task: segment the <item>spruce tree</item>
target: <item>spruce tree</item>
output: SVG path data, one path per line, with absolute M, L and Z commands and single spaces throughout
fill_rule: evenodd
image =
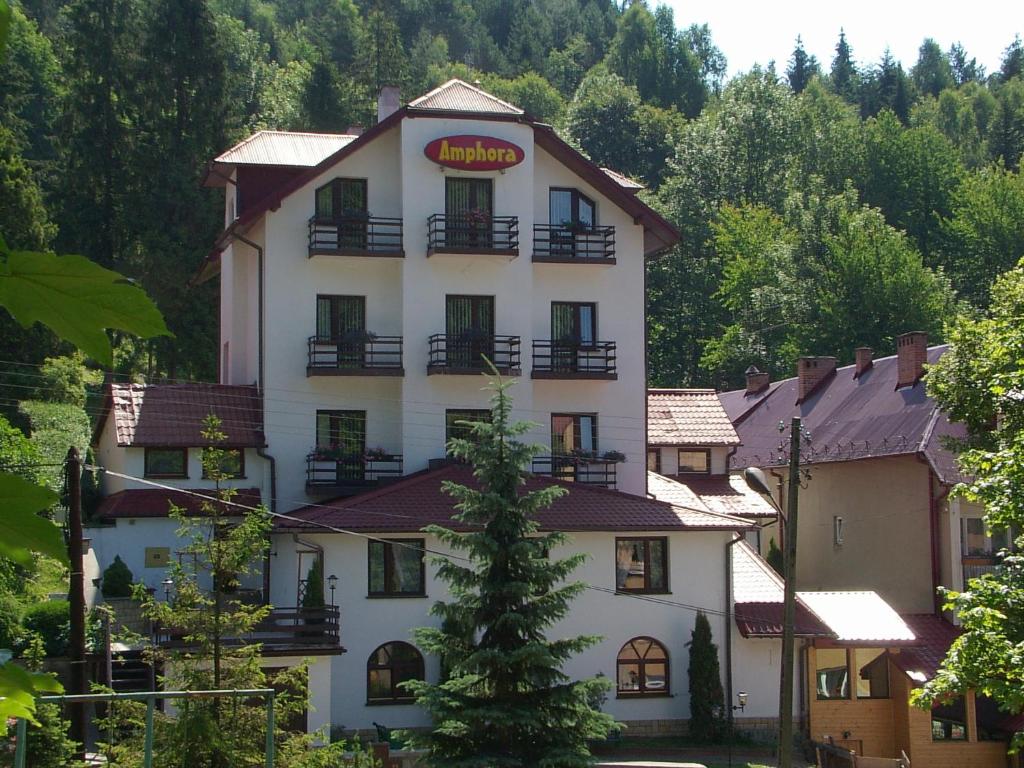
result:
M 799 94 L 806 88 L 812 77 L 818 74 L 819 68 L 817 60 L 814 56 L 809 56 L 804 48 L 801 37 L 798 35 L 795 48 L 792 54 L 786 74 L 790 86 L 795 93 Z
M 712 631 L 706 615 L 702 612 L 698 612 L 690 640 L 687 644 L 690 651 L 689 676 L 690 716 L 690 733 L 694 738 L 704 741 L 713 741 L 721 738 L 723 732 L 725 704 L 718 657 L 718 650 L 712 639 Z
M 839 40 L 836 46 L 836 55 L 832 62 L 830 79 L 833 92 L 842 97 L 849 103 L 858 103 L 858 74 L 852 56 L 852 51 L 846 39 L 844 30 L 841 29 Z
M 587 635 L 549 641 L 544 632 L 568 613 L 571 602 L 586 586 L 565 581 L 584 559 L 582 554 L 554 560 L 547 555 L 568 540 L 562 532 L 539 534 L 535 514 L 568 492 L 559 486 L 524 492 L 525 466 L 541 447 L 524 444 L 517 439 L 530 429 L 529 423 L 509 423 L 510 407 L 506 381 L 493 384 L 492 421 L 472 423 L 470 439 L 452 439 L 448 446 L 450 455 L 472 463 L 477 487 L 472 488 L 446 480 L 442 488 L 457 501 L 454 519 L 469 529 L 465 534 L 435 525 L 424 529 L 458 554 L 451 559 L 437 558 L 438 576 L 449 585 L 452 601 L 436 603 L 431 610 L 441 626 L 416 629 L 415 636 L 422 649 L 441 657 L 447 676 L 437 684 L 420 681 L 405 684 L 435 723 L 431 733 L 411 735 L 413 744 L 429 749 L 429 766 L 528 767 L 565 768 L 592 764 L 587 740 L 603 738 L 614 724 L 612 718 L 591 706 L 609 686 L 605 679 L 571 680 L 561 669 L 570 657 L 597 643 L 599 638 Z

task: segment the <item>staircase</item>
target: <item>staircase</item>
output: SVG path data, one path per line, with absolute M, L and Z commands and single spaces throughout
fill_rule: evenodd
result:
M 108 684 L 117 693 L 149 691 L 153 689 L 153 672 L 150 664 L 143 659 L 141 651 L 135 650 L 117 652 L 110 663 L 111 678 Z

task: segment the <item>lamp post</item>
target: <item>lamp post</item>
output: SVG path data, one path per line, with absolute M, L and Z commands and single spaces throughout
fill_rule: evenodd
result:
M 332 574 L 327 579 L 331 595 L 331 606 L 334 607 L 335 605 L 335 591 L 338 579 L 336 575 Z
M 732 712 L 738 711 L 743 711 L 747 703 L 748 695 L 747 691 L 739 691 L 737 694 L 737 705 L 730 705 L 729 727 L 730 732 L 728 736 L 728 767 L 732 768 L 732 754 L 734 735 L 734 729 Z
M 165 602 L 170 602 L 170 593 L 174 583 L 172 579 L 168 577 L 162 581 L 162 585 L 164 589 L 165 597 Z
M 793 734 L 793 696 L 795 628 L 795 586 L 797 542 L 798 495 L 800 484 L 800 453 L 802 434 L 801 417 L 793 417 L 790 427 L 789 464 L 787 510 L 785 515 L 771 495 L 765 475 L 759 468 L 750 467 L 743 471 L 744 480 L 750 488 L 767 499 L 777 511 L 784 540 L 784 586 L 782 656 L 780 663 L 780 700 L 778 762 L 779 768 L 792 768 Z M 780 431 L 784 431 L 784 424 L 780 422 Z

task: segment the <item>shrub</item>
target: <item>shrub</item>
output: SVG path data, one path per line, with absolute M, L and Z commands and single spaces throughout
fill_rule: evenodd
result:
M 13 649 L 21 636 L 22 606 L 13 594 L 5 593 L 0 593 L 0 648 L 7 649 Z
M 723 736 L 725 707 L 724 694 L 721 680 L 717 648 L 712 639 L 712 631 L 706 615 L 698 611 L 691 639 L 687 644 L 690 651 L 689 676 L 689 690 L 691 706 L 690 733 L 696 739 L 702 741 L 716 741 Z
M 133 574 L 127 566 L 118 555 L 110 565 L 104 571 L 101 582 L 101 591 L 104 598 L 126 598 L 132 595 Z
M 316 557 L 308 572 L 306 582 L 306 587 L 303 598 L 302 607 L 311 609 L 322 608 L 325 606 L 325 600 L 323 582 L 323 565 L 321 559 Z
M 47 656 L 61 656 L 66 655 L 69 640 L 70 626 L 70 608 L 67 600 L 51 600 L 32 605 L 26 610 L 23 622 L 25 629 L 39 634 L 42 638 Z
M 766 558 L 767 563 L 782 577 L 784 574 L 784 557 L 783 553 L 775 541 L 773 536 L 769 542 L 769 549 Z

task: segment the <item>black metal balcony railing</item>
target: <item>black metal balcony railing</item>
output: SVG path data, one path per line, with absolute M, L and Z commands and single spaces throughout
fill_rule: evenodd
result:
M 615 228 L 611 226 L 598 226 L 582 228 L 547 224 L 534 226 L 534 238 L 533 261 L 552 263 L 585 263 L 614 264 L 616 260 L 615 239 Z
M 230 645 L 260 643 L 266 648 L 300 646 L 338 646 L 340 639 L 340 612 L 338 606 L 325 606 L 320 608 L 290 607 L 274 607 L 268 616 L 254 627 L 252 631 L 242 636 L 222 638 L 223 642 Z M 183 648 L 191 645 L 186 639 L 184 630 L 154 627 L 156 643 L 166 648 Z
M 518 217 L 510 216 L 481 218 L 464 215 L 433 214 L 428 220 L 428 256 L 435 253 L 484 254 L 517 255 L 519 246 Z
M 500 373 L 507 375 L 520 375 L 520 336 L 478 336 L 468 337 L 462 334 L 433 334 L 429 339 L 428 374 L 440 373 L 457 374 L 474 374 L 489 370 L 487 359 L 495 366 Z
M 395 257 L 404 257 L 403 230 L 402 218 L 390 218 L 380 217 L 329 219 L 314 217 L 309 220 L 309 257 L 320 254 Z
M 532 463 L 532 472 L 537 475 L 547 476 L 567 481 L 613 489 L 616 485 L 616 467 L 619 460 L 596 457 L 564 455 L 536 456 Z
M 403 338 L 399 336 L 378 336 L 370 334 L 361 334 L 349 339 L 333 339 L 329 337 L 311 336 L 308 340 L 307 376 L 318 375 L 370 375 L 403 376 Z
M 382 482 L 399 479 L 403 474 L 403 455 L 373 454 L 346 456 L 332 449 L 325 449 L 312 452 L 306 456 L 307 467 L 306 484 L 307 489 L 343 494 L 347 492 L 355 493 L 374 486 Z
M 617 379 L 616 364 L 616 345 L 614 341 L 600 341 L 586 342 L 559 340 L 535 340 L 533 342 L 533 359 L 531 377 L 535 379 L 589 379 L 612 380 Z

